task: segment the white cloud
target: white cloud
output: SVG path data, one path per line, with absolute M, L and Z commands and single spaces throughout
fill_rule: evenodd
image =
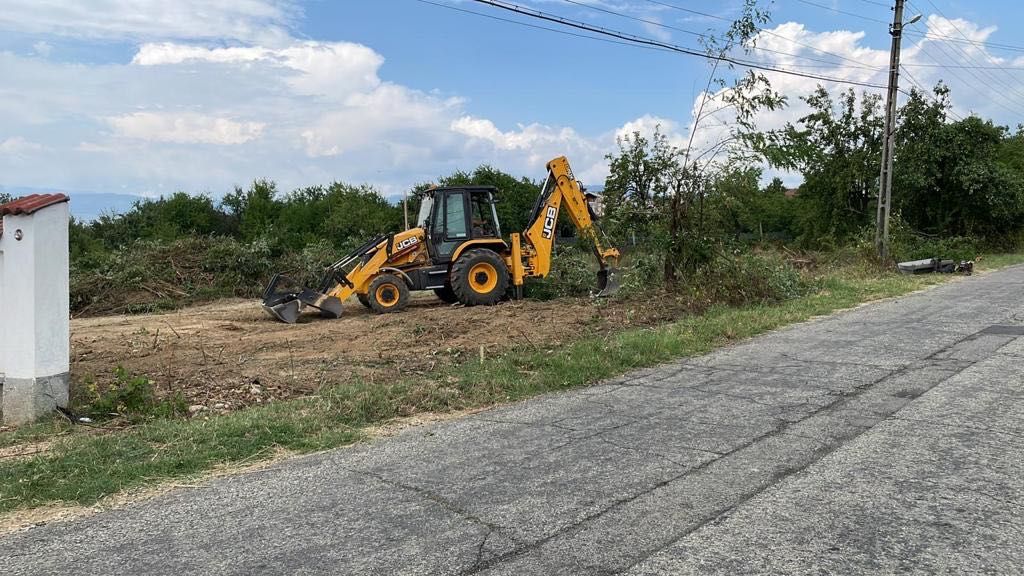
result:
M 80 0 L 72 2 L 31 0 L 5 0 L 0 11 L 0 30 L 90 39 L 225 39 L 279 43 L 288 40 L 288 30 L 301 12 L 290 0 L 170 0 Z
M 124 137 L 156 142 L 166 142 L 184 144 L 202 144 L 233 145 L 242 144 L 260 137 L 266 124 L 255 122 L 238 122 L 225 118 L 221 118 L 194 113 L 171 113 L 137 112 L 106 119 L 118 134 Z
M 29 152 L 37 152 L 45 149 L 44 146 L 38 143 L 29 141 L 24 138 L 19 136 L 10 137 L 0 142 L 0 153 L 9 154 L 21 154 Z
M 339 98 L 357 92 L 373 88 L 381 83 L 377 73 L 384 60 L 382 56 L 366 46 L 347 42 L 322 42 L 307 41 L 280 48 L 248 47 L 212 48 L 168 42 L 162 43 L 150 43 L 142 45 L 132 60 L 133 65 L 154 66 L 194 63 L 208 63 L 228 65 L 261 63 L 286 71 L 291 71 L 288 82 L 300 94 L 331 96 Z
M 38 55 L 44 58 L 48 57 L 51 53 L 53 48 L 50 44 L 45 41 L 40 40 L 32 44 L 33 51 Z
M 458 133 L 476 139 L 488 141 L 500 150 L 528 150 L 541 146 L 553 144 L 562 145 L 582 138 L 571 128 L 558 128 L 535 123 L 528 125 L 519 125 L 518 130 L 502 132 L 490 120 L 466 116 L 462 116 L 451 123 L 451 129 Z
M 99 23 L 83 16 L 81 35 L 138 37 L 142 42 L 130 62 L 119 64 L 70 63 L 0 51 L 0 72 L 8 89 L 0 92 L 0 124 L 11 137 L 0 142 L 0 172 L 7 185 L 42 185 L 74 189 L 110 189 L 112 184 L 154 193 L 178 190 L 221 192 L 259 177 L 275 178 L 283 189 L 335 180 L 372 183 L 392 193 L 457 169 L 471 170 L 483 162 L 516 174 L 540 178 L 546 160 L 565 153 L 584 182 L 600 184 L 608 171 L 604 155 L 615 150 L 615 137 L 638 131 L 649 137 L 657 124 L 675 146 L 685 146 L 699 101 L 681 106 L 678 115 L 645 115 L 633 111 L 609 110 L 602 115 L 603 126 L 590 134 L 569 126 L 540 123 L 524 109 L 519 124 L 498 122 L 481 114 L 460 97 L 444 92 L 444 77 L 434 86 L 412 87 L 383 76 L 384 56 L 370 47 L 350 42 L 300 41 L 273 33 L 288 28 L 290 4 L 256 0 L 211 4 L 211 19 L 186 35 L 182 22 L 168 23 L 164 32 L 145 32 L 153 23 Z M 854 31 L 815 32 L 793 22 L 781 24 L 759 39 L 760 46 L 837 63 L 807 69 L 807 60 L 770 52 L 756 51 L 755 58 L 773 65 L 858 81 L 884 83 L 889 50 L 865 45 L 865 33 Z M 759 116 L 763 128 L 776 128 L 807 113 L 797 96 L 809 94 L 820 81 L 768 72 L 776 89 L 790 96 L 790 108 Z M 907 36 L 903 61 L 928 88 L 940 77 L 938 69 L 913 67 L 923 62 L 931 40 Z M 971 108 L 991 114 L 991 96 L 978 96 L 970 87 L 950 80 L 959 113 Z M 699 149 L 717 141 L 728 131 L 729 110 L 705 119 L 695 140 Z M 49 2 L 19 25 L 25 30 L 61 13 L 76 19 L 77 7 L 53 8 Z M 974 39 L 993 32 L 958 20 L 955 25 Z M 35 153 L 45 149 L 61 152 L 61 171 L 53 171 L 51 159 Z M 143 2 L 132 5 L 166 23 L 153 3 Z M 946 22 L 929 18 L 928 29 L 943 30 Z M 0 14 L 0 29 L 10 26 L 11 14 Z M 851 59 L 843 60 L 814 51 L 807 45 Z M 225 14 L 236 14 L 238 22 L 224 22 Z M 23 12 L 27 3 L 18 1 L 11 5 Z M 824 82 L 833 92 L 846 86 Z M 720 104 L 715 100 L 705 112 L 713 112 Z

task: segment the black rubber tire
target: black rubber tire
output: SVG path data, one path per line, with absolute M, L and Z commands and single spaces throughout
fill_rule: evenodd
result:
M 438 298 L 444 302 L 450 304 L 454 304 L 459 302 L 459 298 L 452 289 L 450 285 L 446 284 L 443 288 L 436 288 L 434 291 Z
M 472 249 L 462 254 L 452 267 L 450 281 L 453 291 L 461 303 L 467 306 L 480 305 L 493 305 L 500 301 L 505 293 L 509 282 L 509 274 L 507 266 L 501 256 L 491 250 L 483 249 Z M 485 268 L 489 266 L 495 273 L 494 281 L 479 282 L 479 278 L 475 279 L 470 277 L 474 272 L 474 268 Z M 478 276 L 487 272 L 475 272 Z M 487 289 L 481 289 L 481 285 L 486 285 Z
M 405 281 L 397 276 L 390 274 L 382 274 L 374 279 L 369 286 L 368 299 L 370 309 L 377 313 L 390 313 L 400 311 L 408 305 L 411 291 Z
M 368 309 L 372 309 L 369 302 L 368 295 L 364 294 L 357 294 L 357 299 L 362 305 Z

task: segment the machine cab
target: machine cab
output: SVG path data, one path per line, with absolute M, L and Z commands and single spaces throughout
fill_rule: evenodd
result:
M 494 204 L 496 188 L 490 187 L 459 187 L 457 188 L 439 188 L 430 191 L 423 197 L 417 222 L 426 231 L 427 243 L 432 259 L 437 263 L 450 261 L 460 246 L 472 240 L 501 240 L 501 231 Z

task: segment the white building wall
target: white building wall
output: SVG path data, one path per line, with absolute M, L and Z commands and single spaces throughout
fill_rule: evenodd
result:
M 0 385 L 2 385 L 5 372 L 5 368 L 6 364 L 5 357 L 6 356 L 4 343 L 6 342 L 6 322 L 3 314 L 4 288 L 5 279 L 4 276 L 4 262 L 3 239 L 0 235 Z
M 69 371 L 70 350 L 69 301 L 69 248 L 67 244 L 69 221 L 69 204 L 65 202 L 45 208 L 33 215 L 35 237 L 34 248 L 34 289 L 33 300 L 35 346 L 33 370 L 36 377 L 63 374 Z
M 53 410 L 54 405 L 67 406 L 70 354 L 68 216 L 68 202 L 63 202 L 45 207 L 30 215 L 8 215 L 3 217 L 3 234 L 0 238 L 0 372 L 3 376 L 3 421 L 17 424 L 29 422 Z
M 34 263 L 36 236 L 33 224 L 34 215 L 9 215 L 4 217 L 4 233 L 0 240 L 4 252 L 3 281 L 4 298 L 0 302 L 0 316 L 4 325 L 4 339 L 2 345 L 6 380 L 35 377 L 35 329 L 36 321 L 34 317 L 35 301 L 35 268 Z M 16 240 L 16 233 L 21 230 L 22 240 Z

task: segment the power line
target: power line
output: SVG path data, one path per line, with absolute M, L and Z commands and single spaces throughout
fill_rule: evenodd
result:
M 973 69 L 964 69 L 963 71 L 977 82 L 973 82 L 960 75 L 958 70 L 947 68 L 947 72 L 965 84 L 968 88 L 1014 115 L 1022 115 L 1019 102 L 1015 101 L 1001 90 L 996 90 L 989 94 L 987 90 L 982 90 L 980 86 L 990 86 L 994 79 L 996 83 L 1000 82 L 989 75 L 988 81 Z M 971 61 L 971 57 L 958 46 L 950 43 L 947 50 L 946 42 L 934 42 L 935 48 L 941 52 L 943 56 L 953 61 L 958 60 L 955 51 L 966 57 L 967 61 Z M 937 63 L 942 63 L 928 51 L 932 44 L 926 43 L 920 43 L 921 52 Z M 911 2 L 909 3 L 917 12 L 923 12 Z M 1004 83 L 1004 88 L 1008 88 L 1011 93 L 1014 89 Z
M 983 69 L 979 69 L 979 73 L 984 75 L 1007 89 L 1014 94 L 1019 99 L 1022 95 L 1019 87 L 1012 85 L 997 75 L 993 72 Z M 927 0 L 934 10 L 952 26 L 956 32 L 966 40 L 970 40 L 958 26 L 939 9 L 932 0 Z M 977 62 L 973 55 L 953 44 L 952 47 L 965 56 L 968 61 Z M 990 63 L 997 63 L 988 53 L 985 49 L 979 51 L 983 53 Z
M 708 60 L 724 62 L 760 70 L 825 81 L 881 89 L 885 89 L 884 85 L 832 77 L 793 70 L 740 59 L 722 54 L 717 55 L 705 53 L 698 50 L 598 26 L 533 9 L 494 0 L 474 0 L 475 2 L 527 16 L 639 44 L 659 47 L 679 53 L 698 57 Z
M 920 47 L 921 53 L 933 60 L 941 67 L 946 68 L 949 74 L 963 82 L 971 89 L 981 94 L 975 83 L 968 81 L 960 76 L 956 70 L 962 70 L 974 78 L 983 85 L 990 84 L 973 71 L 973 67 L 958 67 L 953 69 L 936 58 L 930 53 L 925 45 L 921 43 Z M 954 43 L 960 40 L 954 38 L 932 33 L 919 33 L 909 30 L 903 30 L 904 34 L 922 37 L 928 40 L 940 39 L 950 42 L 950 47 L 959 51 L 971 61 L 970 57 Z M 859 14 L 844 11 L 809 0 L 797 0 L 802 3 L 829 11 L 870 21 L 884 23 L 880 20 Z M 1020 114 L 1012 108 L 992 97 L 993 102 L 1014 114 Z M 1003 93 L 999 93 L 996 98 L 1002 98 L 1012 106 L 1018 105 Z M 936 42 L 937 48 L 947 55 L 946 48 L 942 42 Z M 1015 88 L 1002 83 L 1011 92 L 1015 92 Z M 862 0 L 870 4 L 878 4 L 877 2 Z M 913 7 L 919 12 L 923 12 L 916 7 Z M 1001 82 L 990 76 L 997 83 Z M 912 6 L 913 2 L 907 2 Z
M 857 18 L 864 20 L 886 25 L 890 24 L 889 22 L 855 13 L 841 10 L 833 7 L 806 0 L 796 0 L 802 3 L 811 6 L 826 10 L 840 14 Z
M 939 67 L 943 68 L 960 69 L 989 70 L 1018 71 L 1024 71 L 1024 67 L 1020 66 L 986 66 L 954 64 L 937 64 L 915 63 L 905 64 L 908 66 L 918 68 L 934 68 Z
M 1013 45 L 1002 43 L 975 41 L 968 39 L 964 39 L 928 32 L 923 33 L 911 30 L 905 30 L 903 34 L 932 39 L 940 39 L 955 43 L 987 47 L 1010 51 L 1024 52 L 1024 46 Z M 853 17 L 867 21 L 888 25 L 890 23 L 886 21 L 856 13 L 842 10 L 833 7 L 808 0 L 797 0 L 798 2 L 821 9 L 843 15 Z M 876 4 L 874 1 L 869 3 Z
M 975 74 L 974 76 L 976 81 L 973 82 L 960 75 L 957 70 L 947 68 L 947 72 L 977 94 L 1015 115 L 1020 115 L 1021 112 L 1010 107 L 999 100 L 995 96 L 1007 98 L 998 91 L 991 92 L 987 90 L 982 89 L 979 85 L 983 87 L 989 84 Z M 922 44 L 920 52 L 938 64 L 943 63 L 928 50 L 928 45 Z M 942 43 L 935 43 L 934 46 L 943 52 L 943 56 L 950 57 Z M 965 71 L 974 74 L 970 69 Z
M 886 3 L 885 3 L 875 0 L 860 0 L 863 2 L 869 4 L 871 4 L 889 9 L 893 7 Z
M 935 96 L 926 88 L 901 64 L 900 68 L 902 69 L 904 73 L 910 81 L 918 90 L 923 96 L 937 103 L 940 103 L 939 99 Z M 946 113 L 958 121 L 964 120 L 950 108 L 945 111 Z
M 415 0 L 417 2 L 489 19 L 555 33 L 572 37 L 593 40 L 613 44 L 661 52 L 670 53 L 675 51 L 666 48 L 641 44 L 630 41 L 622 41 L 582 34 L 550 27 L 542 26 L 508 18 L 505 18 L 429 0 Z M 825 64 L 817 65 L 813 64 L 791 63 L 788 66 L 804 68 L 833 68 L 836 64 L 821 60 Z
M 758 32 L 778 38 L 818 52 L 827 55 L 849 62 L 856 64 L 860 67 L 882 71 L 882 69 L 875 68 L 862 62 L 843 55 L 828 51 L 800 41 L 774 32 L 770 30 L 758 27 Z M 728 18 L 656 0 L 645 0 L 649 3 L 677 10 L 684 12 L 727 22 L 732 22 Z M 755 45 L 754 48 L 768 50 Z M 799 56 L 803 58 L 809 57 Z
M 685 29 L 670 25 L 654 20 L 647 19 L 585 3 L 577 0 L 563 0 L 564 2 L 627 19 L 666 29 L 680 32 L 695 36 L 704 39 L 710 39 L 709 35 Z M 752 49 L 763 51 L 796 58 L 801 58 L 812 61 L 836 66 L 837 63 L 829 61 L 767 48 L 761 46 L 753 45 Z M 879 68 L 867 66 L 861 63 L 857 62 L 857 67 L 873 70 L 881 70 Z M 841 56 L 834 55 L 840 58 L 847 59 Z
M 429 0 L 414 0 L 421 3 L 443 8 L 467 14 L 518 25 L 530 28 L 547 31 L 573 37 L 588 39 L 607 43 L 633 47 L 664 52 L 672 52 L 669 50 L 657 47 L 641 45 L 631 42 L 621 41 L 581 34 L 555 28 L 542 26 L 516 20 L 505 18 L 467 9 Z

